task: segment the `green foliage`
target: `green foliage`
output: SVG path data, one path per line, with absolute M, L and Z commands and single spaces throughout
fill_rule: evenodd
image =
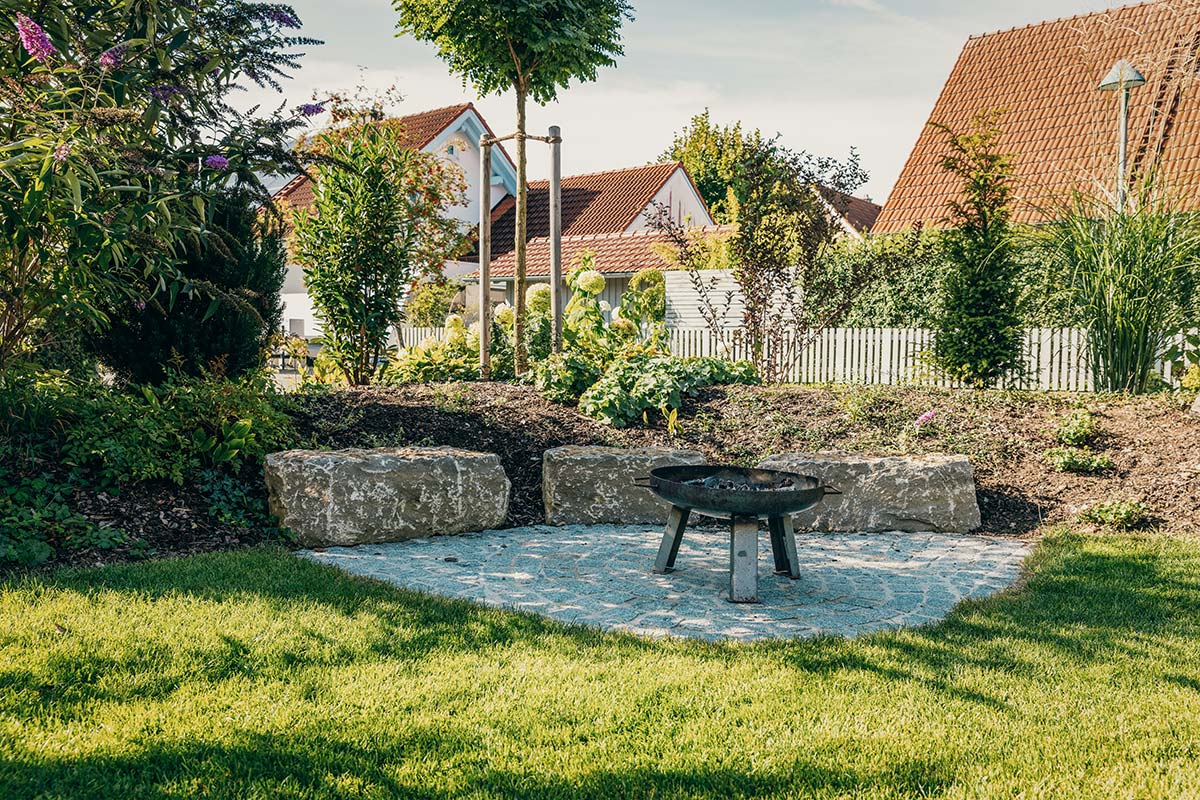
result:
M 1191 365 L 1181 377 L 1181 387 L 1185 392 L 1194 393 L 1200 392 L 1200 365 Z
M 169 376 L 162 385 L 120 389 L 62 378 L 33 383 L 9 381 L 0 391 L 0 487 L 0 559 L 28 563 L 44 560 L 57 549 L 113 546 L 121 532 L 100 530 L 74 509 L 74 493 L 80 490 L 117 492 L 127 485 L 145 481 L 196 482 L 203 487 L 221 483 L 213 476 L 259 476 L 265 453 L 286 448 L 295 439 L 290 420 L 276 407 L 273 392 L 263 379 L 232 381 Z M 228 504 L 235 491 L 227 487 L 214 489 Z
M 417 283 L 404 303 L 404 313 L 409 324 L 421 327 L 441 327 L 451 312 L 453 301 L 462 291 L 462 286 L 455 281 L 434 279 Z
M 1200 214 L 1180 212 L 1166 196 L 1148 182 L 1123 211 L 1108 200 L 1076 195 L 1070 207 L 1062 211 L 1057 221 L 1033 231 L 1033 241 L 1047 266 L 1049 300 L 1065 308 L 1073 323 L 1085 329 L 1095 389 L 1139 393 L 1152 389 L 1151 378 L 1157 360 L 1177 361 L 1183 354 L 1171 347 L 1171 339 L 1195 321 L 1195 305 L 1200 296 Z
M 630 279 L 627 289 L 623 295 L 618 317 L 636 324 L 640 330 L 648 331 L 654 326 L 665 322 L 666 312 L 666 296 L 665 277 L 660 270 L 645 270 L 636 274 Z
M 1095 453 L 1086 448 L 1076 447 L 1057 447 L 1047 450 L 1044 454 L 1044 461 L 1059 472 L 1067 472 L 1079 474 L 1096 474 L 1111 470 L 1114 465 L 1110 457 L 1106 455 Z
M 1089 447 L 1101 433 L 1100 429 L 1092 412 L 1084 407 L 1075 411 L 1059 425 L 1055 433 L 1055 438 L 1060 444 L 1070 447 Z
M 0 371 L 17 358 L 36 358 L 55 322 L 88 331 L 104 328 L 111 308 L 164 295 L 171 299 L 195 288 L 176 268 L 177 248 L 200 228 L 207 196 L 235 176 L 264 201 L 268 195 L 257 176 L 293 162 L 284 145 L 296 118 L 240 113 L 227 102 L 229 93 L 250 83 L 272 87 L 298 63 L 297 47 L 315 42 L 285 34 L 300 24 L 290 6 L 235 0 L 202 0 L 186 3 L 114 3 L 95 0 L 68 0 L 52 3 L 9 3 L 0 8 L 0 26 L 8 37 L 0 61 L 0 122 L 5 132 L 0 207 Z M 12 34 L 23 11 L 35 17 L 21 26 L 41 25 L 48 40 L 33 52 Z M 221 157 L 212 165 L 197 165 L 210 156 Z
M 279 226 L 262 216 L 251 194 L 244 190 L 219 191 L 207 207 L 211 216 L 202 239 L 188 242 L 179 270 L 195 289 L 177 296 L 172 304 L 166 298 L 124 303 L 110 314 L 111 326 L 92 339 L 93 349 L 118 376 L 133 383 L 159 383 L 167 379 L 168 371 L 195 376 L 214 373 L 236 378 L 263 368 L 273 335 L 281 328 L 282 306 L 280 295 L 286 272 L 287 256 Z
M 1102 527 L 1125 531 L 1148 527 L 1153 522 L 1154 516 L 1150 508 L 1137 501 L 1116 500 L 1091 506 L 1078 513 L 1078 517 L 1081 521 Z
M 344 126 L 321 134 L 307 147 L 327 160 L 319 167 L 312 209 L 296 213 L 294 243 L 296 259 L 304 268 L 307 289 L 323 325 L 324 348 L 352 385 L 368 384 L 386 359 L 388 337 L 403 318 L 400 302 L 415 279 L 439 275 L 445 261 L 459 251 L 465 240 L 459 223 L 443 213 L 445 207 L 461 204 L 465 185 L 459 169 L 433 155 L 411 149 L 408 138 L 396 120 L 377 120 L 365 111 Z
M 934 364 L 948 376 L 976 388 L 991 387 L 1022 369 L 1024 321 L 1021 312 L 1021 264 L 1015 253 L 1009 208 L 1013 171 L 1011 157 L 999 151 L 999 112 L 986 112 L 974 118 L 971 131 L 957 132 L 939 125 L 948 135 L 949 153 L 942 162 L 942 168 L 962 181 L 963 199 L 950 202 L 950 220 L 954 227 L 945 235 L 944 246 L 949 269 L 944 277 L 942 299 L 936 318 L 936 334 L 933 352 Z
M 760 130 L 744 131 L 740 122 L 724 125 L 713 124 L 709 110 L 705 109 L 703 113 L 693 116 L 688 126 L 676 135 L 670 147 L 660 155 L 659 161 L 679 161 L 684 165 L 709 209 L 715 222 L 722 224 L 737 222 L 738 208 L 745 199 L 746 186 L 743 180 L 743 173 L 748 151 L 763 146 L 764 140 Z
M 899 234 L 872 236 L 862 240 L 844 239 L 828 249 L 823 259 L 824 268 L 834 281 L 845 285 L 865 273 L 877 276 L 864 289 L 837 324 L 842 327 L 932 328 L 935 323 L 947 269 L 943 248 L 943 236 L 940 232 L 918 228 Z
M 615 59 L 624 52 L 620 42 L 620 28 L 624 20 L 632 18 L 632 8 L 626 0 L 508 0 L 502 4 L 483 0 L 395 0 L 400 32 L 434 44 L 441 59 L 482 95 L 500 94 L 513 89 L 542 104 L 556 100 L 560 89 L 566 88 L 572 80 L 594 81 L 600 68 L 615 66 Z
M 685 398 L 701 388 L 714 385 L 744 383 L 757 383 L 758 377 L 749 362 L 733 362 L 710 358 L 681 358 L 649 352 L 624 355 L 610 363 L 601 378 L 580 397 L 579 406 L 581 412 L 616 427 L 625 427 L 639 420 L 644 420 L 649 412 L 658 411 L 673 425 L 676 413 L 681 407 Z

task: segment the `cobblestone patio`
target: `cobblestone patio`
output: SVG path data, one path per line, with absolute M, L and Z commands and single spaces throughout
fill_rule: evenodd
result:
M 562 621 L 646 635 L 745 640 L 804 637 L 826 634 L 853 636 L 878 630 L 919 625 L 943 619 L 959 600 L 988 596 L 1014 583 L 1031 545 L 1015 540 L 936 534 L 796 534 L 802 577 L 795 581 L 772 574 L 767 534 L 760 535 L 760 604 L 741 605 L 728 602 L 728 530 L 689 529 L 679 553 L 676 573 L 655 576 L 651 571 L 662 531 L 660 527 L 577 526 L 558 528 L 539 526 L 378 545 L 305 551 L 304 556 L 362 576 L 380 579 L 405 588 L 502 607 L 534 612 Z

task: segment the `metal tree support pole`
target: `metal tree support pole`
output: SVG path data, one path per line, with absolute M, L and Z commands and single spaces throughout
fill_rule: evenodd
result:
M 1131 87 L 1123 84 L 1120 91 L 1121 99 L 1120 105 L 1119 156 L 1117 190 L 1118 196 L 1118 212 L 1124 212 L 1127 194 L 1127 161 L 1128 139 L 1129 108 L 1131 92 Z
M 481 183 L 480 190 L 479 257 L 479 321 L 480 369 L 481 375 L 485 380 L 490 378 L 490 338 L 491 328 L 490 279 L 491 241 L 491 188 L 492 140 L 485 133 L 480 138 L 481 161 L 480 172 Z
M 563 290 L 562 255 L 561 166 L 561 131 L 559 126 L 551 126 L 548 131 L 551 151 L 550 204 L 550 274 L 552 329 L 552 348 L 555 353 L 561 352 L 563 329 Z

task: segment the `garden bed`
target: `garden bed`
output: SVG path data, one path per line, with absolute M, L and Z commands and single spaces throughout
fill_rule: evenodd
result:
M 460 446 L 499 453 L 514 485 L 509 525 L 529 524 L 542 518 L 541 455 L 546 448 L 568 444 L 604 444 L 620 446 L 663 444 L 700 450 L 712 460 L 751 465 L 781 451 L 834 449 L 881 454 L 943 452 L 968 455 L 975 466 L 985 533 L 1024 535 L 1046 523 L 1070 519 L 1085 507 L 1117 498 L 1143 502 L 1155 515 L 1154 523 L 1168 531 L 1200 531 L 1200 423 L 1165 398 L 1128 398 L 890 387 L 725 387 L 706 390 L 680 414 L 680 430 L 671 436 L 660 419 L 646 429 L 613 429 L 546 400 L 531 388 L 501 384 L 463 384 L 332 393 L 299 398 L 295 419 L 303 437 L 320 446 L 339 447 L 408 444 Z M 1055 446 L 1054 430 L 1081 403 L 1094 411 L 1100 431 L 1094 447 L 1114 461 L 1113 470 L 1093 476 L 1057 472 L 1045 461 L 1044 452 Z M 918 428 L 914 421 L 932 410 L 934 419 Z
M 879 454 L 942 452 L 967 454 L 975 466 L 984 533 L 1027 536 L 1046 523 L 1073 520 L 1082 509 L 1115 500 L 1139 501 L 1151 511 L 1149 523 L 1173 534 L 1200 531 L 1200 423 L 1164 397 L 1129 398 L 886 387 L 725 387 L 706 390 L 685 406 L 673 435 L 660 417 L 650 419 L 648 427 L 616 429 L 582 415 L 576 409 L 549 402 L 531 387 L 476 383 L 287 395 L 279 402 L 296 425 L 289 446 L 324 448 L 445 445 L 498 453 L 513 485 L 508 526 L 542 522 L 542 453 L 549 448 L 572 444 L 624 446 L 666 445 L 699 450 L 711 460 L 752 466 L 773 453 L 835 449 Z M 279 531 L 224 520 L 208 487 L 157 482 L 132 482 L 115 495 L 77 489 L 72 506 L 95 524 L 127 534 L 119 540 L 59 549 L 46 567 L 66 563 L 89 565 L 142 558 L 230 549 L 281 538 Z M 1092 449 L 1113 461 L 1113 469 L 1094 475 L 1059 473 L 1046 462 L 1045 452 L 1056 445 L 1055 430 L 1081 404 L 1092 409 L 1100 431 Z M 250 503 L 266 497 L 257 471 L 248 469 L 239 490 Z M 932 419 L 919 427 L 915 420 L 932 412 Z

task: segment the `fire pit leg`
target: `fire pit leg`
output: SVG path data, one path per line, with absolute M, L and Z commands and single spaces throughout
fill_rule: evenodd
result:
M 757 518 L 734 518 L 732 525 L 730 556 L 730 590 L 729 601 L 737 603 L 758 603 L 758 577 L 757 570 L 758 530 L 759 524 Z
M 784 542 L 784 531 L 781 517 L 769 517 L 768 522 L 775 574 L 790 574 L 791 570 Z
M 665 574 L 673 571 L 676 558 L 691 510 L 672 505 L 653 571 L 659 574 Z
M 773 543 L 777 535 L 782 546 L 783 563 L 781 568 L 780 550 L 776 550 L 775 558 L 776 566 L 776 571 L 782 574 L 788 574 L 791 579 L 799 579 L 800 573 L 795 537 L 793 520 L 790 514 L 769 520 L 772 531 Z

